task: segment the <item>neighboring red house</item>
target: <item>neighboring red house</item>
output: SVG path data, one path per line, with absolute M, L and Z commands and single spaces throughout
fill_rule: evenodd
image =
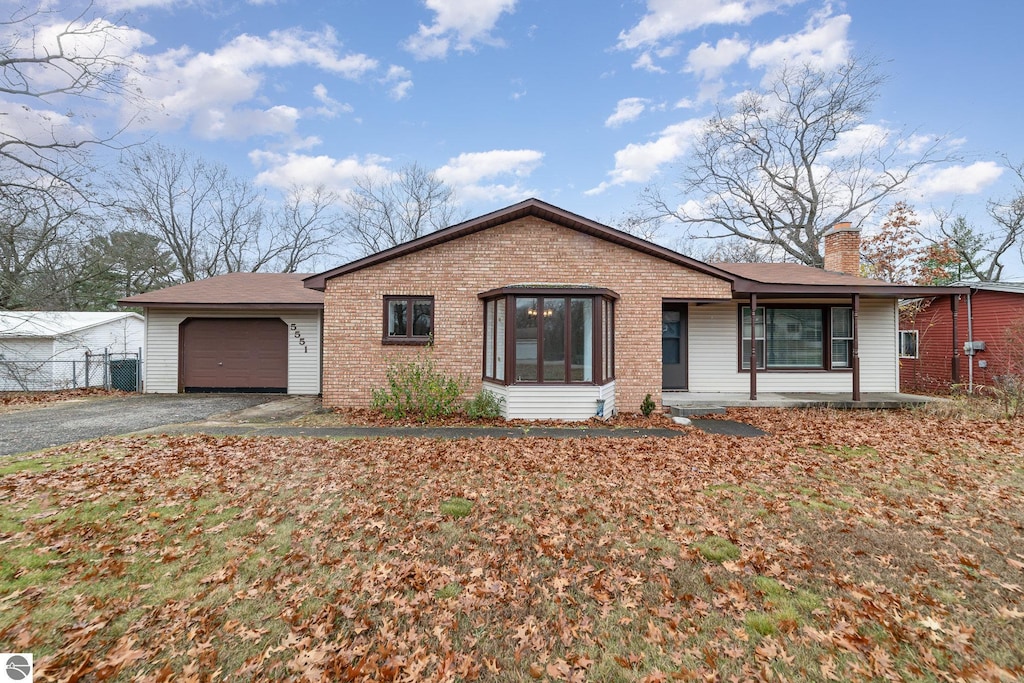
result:
M 970 295 L 959 300 L 955 317 L 948 297 L 914 300 L 905 304 L 901 310 L 900 325 L 900 391 L 945 393 L 952 390 L 975 391 L 995 383 L 997 377 L 1021 371 L 1013 366 L 1013 357 L 1024 338 L 1024 283 L 995 282 L 991 283 L 959 283 L 970 287 Z

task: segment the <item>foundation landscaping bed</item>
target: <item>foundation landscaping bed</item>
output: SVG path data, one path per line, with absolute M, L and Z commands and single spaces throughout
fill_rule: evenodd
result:
M 34 653 L 36 681 L 320 681 L 1019 680 L 1024 674 L 1024 421 L 932 415 L 921 411 L 861 412 L 759 409 L 730 411 L 728 416 L 769 433 L 754 440 L 690 431 L 674 439 L 405 439 L 341 440 L 273 437 L 155 436 L 97 440 L 3 460 L 0 472 L 0 651 Z

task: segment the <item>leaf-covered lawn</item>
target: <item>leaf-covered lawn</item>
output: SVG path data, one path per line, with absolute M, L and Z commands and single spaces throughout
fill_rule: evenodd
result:
M 1015 680 L 1024 674 L 1024 422 L 941 420 L 916 412 L 863 413 L 756 410 L 729 413 L 772 433 L 754 440 L 696 433 L 672 440 L 407 440 L 353 441 L 176 437 L 96 441 L 0 464 L 0 651 L 33 651 L 37 681 L 163 680 L 594 680 L 792 679 Z

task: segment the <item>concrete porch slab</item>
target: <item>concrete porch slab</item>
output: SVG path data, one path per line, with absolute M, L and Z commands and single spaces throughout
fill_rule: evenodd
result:
M 911 407 L 947 399 L 894 392 L 863 392 L 860 401 L 853 401 L 850 392 L 824 393 L 788 392 L 758 392 L 757 401 L 751 401 L 747 393 L 678 392 L 668 391 L 662 393 L 662 405 L 668 408 L 676 408 L 689 411 L 695 415 L 697 410 L 731 407 L 772 407 L 803 408 L 822 407 L 844 409 L 894 409 Z

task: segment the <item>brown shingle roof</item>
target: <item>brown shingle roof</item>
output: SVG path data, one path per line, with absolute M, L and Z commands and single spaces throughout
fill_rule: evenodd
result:
M 876 286 L 890 286 L 892 283 L 826 270 L 801 264 L 787 263 L 711 263 L 716 267 L 749 280 L 769 284 L 832 285 L 841 285 L 865 287 Z
M 785 263 L 713 263 L 714 267 L 737 277 L 733 286 L 734 296 L 752 293 L 785 296 L 846 296 L 856 293 L 867 296 L 904 298 L 968 292 L 965 288 L 956 285 L 933 287 L 925 287 L 897 284 L 830 271 L 801 264 Z
M 310 274 L 296 273 L 230 273 L 130 297 L 118 300 L 118 305 L 147 307 L 258 308 L 278 307 L 289 308 L 323 308 L 323 293 L 303 287 L 303 280 Z

